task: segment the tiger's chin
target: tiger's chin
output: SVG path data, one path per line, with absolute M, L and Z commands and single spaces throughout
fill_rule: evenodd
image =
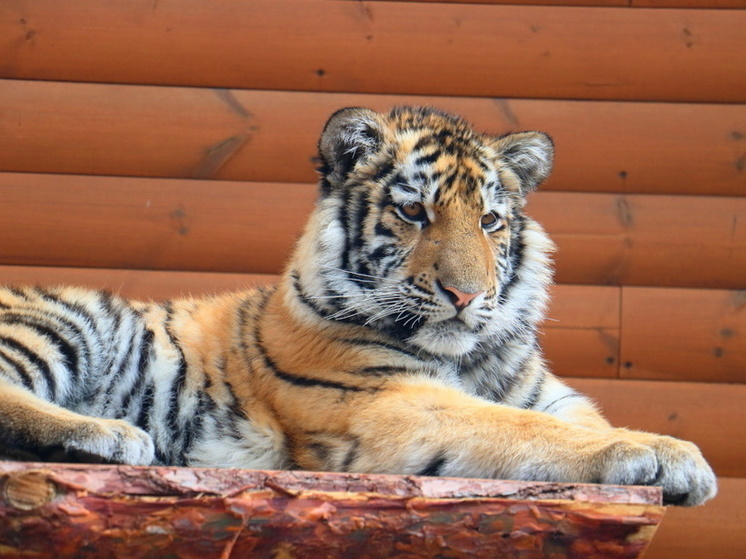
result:
M 465 355 L 474 349 L 479 341 L 479 337 L 460 321 L 453 320 L 425 325 L 406 341 L 409 343 L 435 355 L 454 357 Z

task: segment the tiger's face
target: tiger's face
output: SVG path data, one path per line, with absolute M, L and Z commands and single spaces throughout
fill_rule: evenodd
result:
M 307 234 L 316 237 L 314 278 L 305 289 L 317 294 L 313 302 L 327 319 L 365 323 L 436 355 L 457 356 L 467 353 L 499 326 L 509 290 L 520 278 L 527 218 L 523 214 L 526 193 L 544 179 L 551 169 L 552 143 L 546 135 L 534 131 L 497 138 L 480 134 L 458 118 L 428 109 L 397 108 L 385 116 L 365 109 L 344 109 L 331 117 L 320 140 L 322 195 Z

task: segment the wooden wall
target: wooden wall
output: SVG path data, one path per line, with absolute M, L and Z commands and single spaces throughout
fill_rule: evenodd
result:
M 740 527 L 746 496 L 746 15 L 746 0 L 488 0 L 421 2 L 322 0 L 146 0 L 51 2 L 44 0 L 0 1 L 0 281 L 85 284 L 110 287 L 126 295 L 156 298 L 239 287 L 278 272 L 316 196 L 313 160 L 317 136 L 328 114 L 349 104 L 384 109 L 399 103 L 435 105 L 461 114 L 486 131 L 547 130 L 557 142 L 556 173 L 528 206 L 559 244 L 555 295 L 544 341 L 555 370 L 597 399 L 615 424 L 668 433 L 698 442 L 722 479 L 719 497 L 705 508 L 669 511 L 647 558 L 741 557 L 746 549 L 746 533 Z

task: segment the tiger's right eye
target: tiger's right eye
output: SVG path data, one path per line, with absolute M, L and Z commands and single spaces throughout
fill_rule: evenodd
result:
M 410 202 L 410 203 L 399 205 L 397 209 L 401 217 L 408 221 L 418 223 L 427 223 L 428 219 L 427 212 L 423 204 L 416 202 Z

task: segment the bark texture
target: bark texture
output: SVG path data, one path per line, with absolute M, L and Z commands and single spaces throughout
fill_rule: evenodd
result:
M 269 557 L 278 559 L 310 557 L 379 558 L 459 557 L 550 558 L 632 558 L 642 556 L 664 513 L 658 488 L 350 474 L 85 465 L 0 462 L 0 557 L 40 557 L 69 558 L 108 557 L 127 558 L 158 557 L 190 558 Z

